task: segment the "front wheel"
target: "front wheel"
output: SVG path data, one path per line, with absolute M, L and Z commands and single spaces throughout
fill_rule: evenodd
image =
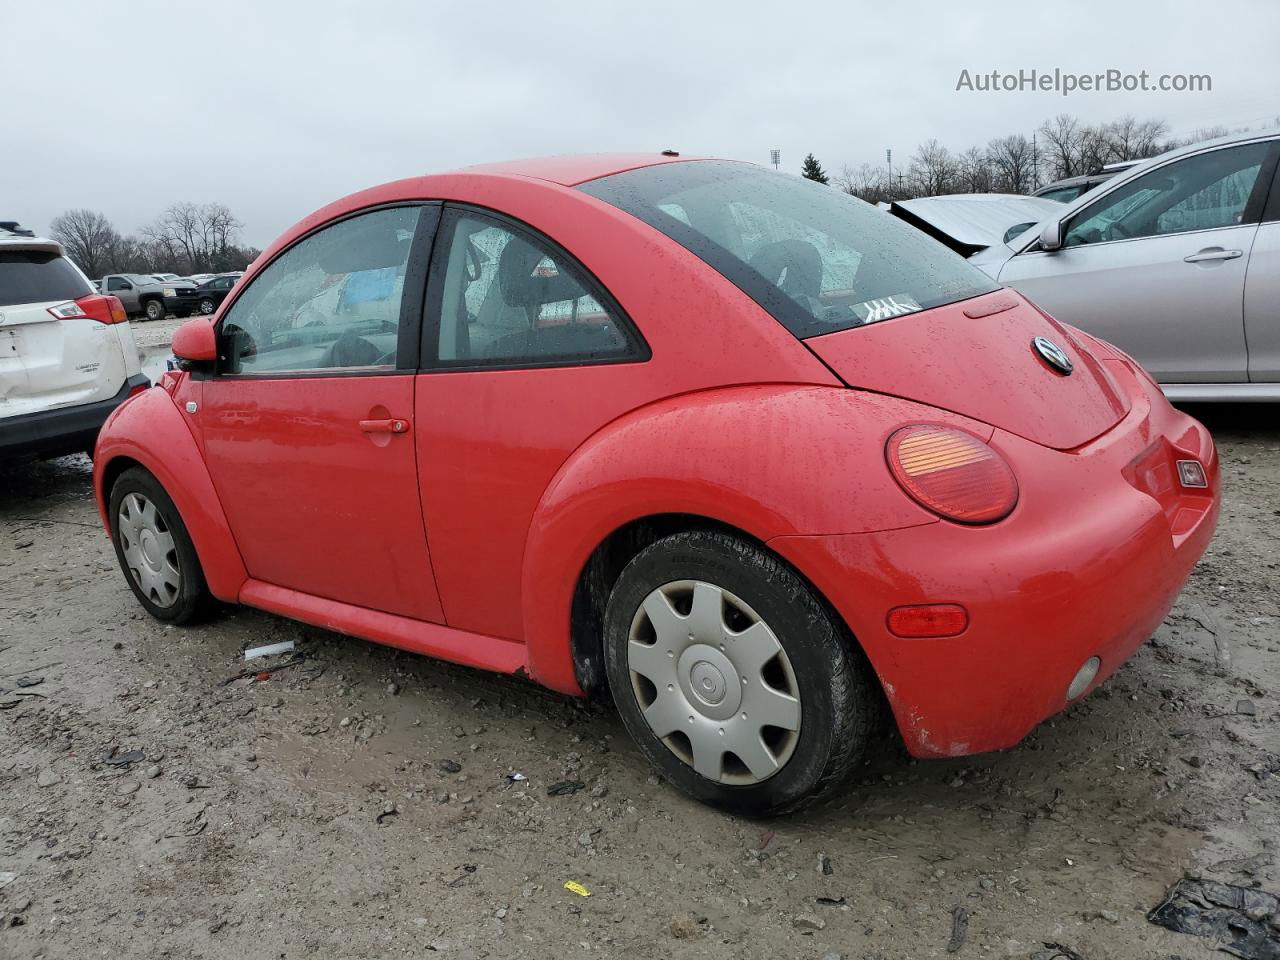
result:
M 136 466 L 123 472 L 112 487 L 109 502 L 109 514 L 113 544 L 119 564 L 134 594 L 148 612 L 159 620 L 180 624 L 195 620 L 207 605 L 209 597 L 195 548 L 173 501 L 151 474 Z
M 199 305 L 200 314 L 208 315 L 214 313 L 215 305 L 212 299 L 207 297 L 200 300 Z
M 642 550 L 623 570 L 608 602 L 605 620 L 605 662 L 610 688 L 625 725 L 643 752 L 663 775 L 691 796 L 724 809 L 754 815 L 787 813 L 830 794 L 846 779 L 860 759 L 871 732 L 876 702 L 867 666 L 842 627 L 803 580 L 777 558 L 753 543 L 718 531 L 691 531 L 667 537 Z
M 149 300 L 144 307 L 144 312 L 147 319 L 151 321 L 163 320 L 166 315 L 166 310 L 163 302 L 156 300 Z

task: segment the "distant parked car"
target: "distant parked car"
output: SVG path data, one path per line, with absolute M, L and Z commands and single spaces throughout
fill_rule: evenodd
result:
M 196 305 L 196 310 L 203 314 L 212 314 L 231 291 L 237 280 L 237 276 L 228 275 L 215 277 L 198 285 L 190 294 Z
M 159 281 L 152 275 L 130 274 L 111 274 L 96 283 L 100 292 L 113 295 L 119 298 L 130 316 L 143 315 L 149 320 L 161 320 L 170 312 L 180 317 L 190 316 L 194 309 L 190 299 L 184 293 L 194 289 L 195 284 L 183 280 Z
M 1019 237 L 976 254 L 971 261 L 1000 282 L 1024 293 L 1061 322 L 1075 325 L 1122 347 L 1155 376 L 1169 398 L 1185 400 L 1280 400 L 1280 187 L 1276 174 L 1280 153 L 1280 131 L 1234 135 L 1178 149 L 1133 167 L 1095 191 L 1081 197 Z
M 1035 191 L 1032 195 L 1064 203 L 1068 203 L 1092 189 L 1136 165 L 1139 161 L 1123 161 L 1104 166 L 1099 173 L 1062 179 L 1049 184 Z
M 89 281 L 65 255 L 57 242 L 0 229 L 0 460 L 61 455 L 80 451 L 91 452 L 99 429 L 110 413 L 132 395 L 150 386 L 140 369 L 138 354 L 124 308 L 117 298 L 96 293 Z
M 1004 194 L 955 194 L 896 201 L 881 205 L 882 209 L 903 220 L 964 256 L 969 257 L 994 245 L 998 246 L 1028 230 L 1060 208 L 1054 201 L 1043 198 Z

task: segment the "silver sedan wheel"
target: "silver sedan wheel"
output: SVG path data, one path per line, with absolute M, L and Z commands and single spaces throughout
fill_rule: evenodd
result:
M 117 517 L 117 534 L 121 539 L 121 549 L 131 576 L 144 594 L 159 607 L 169 607 L 177 601 L 181 586 L 181 577 L 175 541 L 163 517 L 152 502 L 139 492 L 126 494 L 120 504 Z
M 627 648 L 627 663 L 635 697 L 651 730 L 679 758 L 707 779 L 730 785 L 747 785 L 761 782 L 779 771 L 790 758 L 798 739 L 802 714 L 798 685 L 788 657 L 771 629 L 744 601 L 714 584 L 684 579 L 665 584 L 648 595 L 633 618 Z

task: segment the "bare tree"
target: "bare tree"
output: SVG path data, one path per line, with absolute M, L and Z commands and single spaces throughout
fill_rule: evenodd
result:
M 184 202 L 171 205 L 156 221 L 141 230 L 143 238 L 155 248 L 157 255 L 179 265 L 182 272 L 205 272 L 222 269 L 233 257 L 232 251 L 239 253 L 236 243 L 238 231 L 242 225 L 225 205 L 214 203 L 200 205 Z
M 1028 194 L 1033 187 L 1034 151 L 1032 141 L 1024 135 L 1015 134 L 991 140 L 987 148 L 987 155 L 993 170 L 993 187 L 1001 192 L 1017 194 Z
M 888 199 L 892 196 L 887 171 L 882 167 L 864 163 L 855 168 L 844 166 L 835 180 L 836 185 L 845 192 L 869 203 L 876 204 Z
M 987 154 L 978 147 L 970 147 L 957 157 L 955 178 L 956 186 L 961 192 L 976 193 L 985 193 L 992 191 L 993 177 L 992 164 Z
M 1038 130 L 1042 143 L 1040 148 L 1042 157 L 1049 168 L 1053 179 L 1062 179 L 1079 175 L 1088 172 L 1081 168 L 1081 151 L 1083 132 L 1079 120 L 1068 114 L 1059 114 L 1051 120 L 1045 121 Z
M 1101 127 L 1108 149 L 1109 158 L 1104 162 L 1117 162 L 1144 159 L 1161 151 L 1161 143 L 1167 135 L 1167 125 L 1161 120 L 1138 121 L 1131 113 Z
M 65 249 L 68 255 L 88 276 L 96 278 L 104 275 L 110 268 L 111 251 L 120 237 L 104 214 L 86 209 L 72 209 L 61 214 L 51 222 L 51 234 Z
M 957 169 L 957 165 L 950 152 L 935 139 L 930 139 L 919 146 L 913 155 L 908 170 L 908 176 L 917 195 L 922 196 L 932 196 L 948 193 L 954 191 Z

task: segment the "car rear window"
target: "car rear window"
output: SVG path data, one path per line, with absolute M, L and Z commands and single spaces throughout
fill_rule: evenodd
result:
M 0 307 L 24 304 L 72 300 L 94 293 L 86 281 L 65 258 L 57 254 L 39 251 L 0 251 Z
M 985 274 L 921 232 L 836 188 L 742 163 L 723 161 L 699 161 L 651 166 L 584 183 L 579 189 L 634 215 L 681 244 L 727 278 L 798 337 L 805 338 L 856 327 L 988 293 L 998 288 Z

